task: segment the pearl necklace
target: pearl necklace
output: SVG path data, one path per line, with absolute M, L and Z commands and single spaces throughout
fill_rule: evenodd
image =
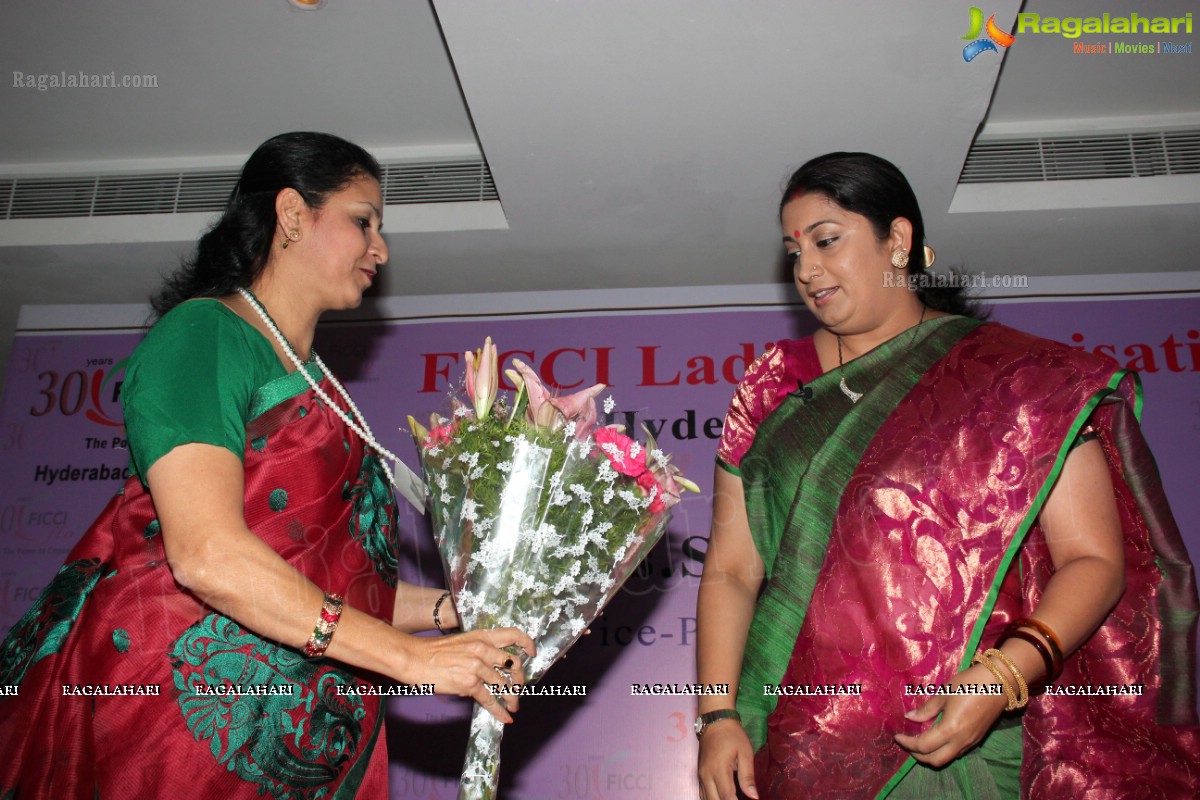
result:
M 862 392 L 857 392 L 851 389 L 847 384 L 844 375 L 844 368 L 842 344 L 842 338 L 838 334 L 837 339 L 839 366 L 839 387 L 843 394 L 854 404 L 858 402 L 864 395 Z M 929 307 L 923 304 L 921 314 L 917 324 L 913 328 L 913 332 L 909 340 L 909 348 L 913 344 L 919 329 L 922 325 Z
M 315 363 L 349 407 L 358 423 L 348 415 L 323 391 L 312 377 L 290 343 L 277 326 L 264 307 L 248 289 L 238 286 L 237 291 L 256 312 L 269 329 L 295 367 L 303 376 L 313 390 L 342 421 L 363 440 L 368 448 L 394 462 L 398 462 L 399 458 L 379 444 L 362 414 L 347 391 L 326 366 L 315 350 L 311 350 L 311 361 Z M 386 460 L 378 459 L 391 484 L 397 485 L 395 477 Z

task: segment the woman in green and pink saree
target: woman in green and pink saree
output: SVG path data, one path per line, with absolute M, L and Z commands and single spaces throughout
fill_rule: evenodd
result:
M 832 153 L 804 164 L 790 180 L 781 207 L 783 238 L 803 300 L 822 326 L 811 338 L 777 344 L 749 368 L 731 403 L 718 456 L 712 535 L 698 602 L 698 680 L 737 686 L 737 698 L 703 698 L 700 707 L 699 789 L 703 800 L 735 798 L 735 783 L 751 798 L 1179 797 L 1200 795 L 1200 729 L 1196 728 L 1194 662 L 1197 602 L 1193 571 L 1137 421 L 1140 398 L 1136 377 L 1106 359 L 975 318 L 959 292 L 931 289 L 920 209 L 905 177 L 892 164 L 868 154 Z

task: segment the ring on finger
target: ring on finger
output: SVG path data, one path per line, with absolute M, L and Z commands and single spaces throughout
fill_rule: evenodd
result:
M 510 686 L 513 682 L 512 673 L 504 669 L 499 666 L 494 666 L 494 670 L 507 681 Z

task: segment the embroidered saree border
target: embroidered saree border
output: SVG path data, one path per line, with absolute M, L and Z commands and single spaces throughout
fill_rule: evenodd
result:
M 844 367 L 845 380 L 865 392 L 862 400 L 852 405 L 839 391 L 840 374 L 830 372 L 807 384 L 814 396 L 808 405 L 790 395 L 763 423 L 741 465 L 751 530 L 766 570 L 766 587 L 756 607 L 746 641 L 737 705 L 755 751 L 765 743 L 767 718 L 775 709 L 777 698 L 764 696 L 762 685 L 778 683 L 789 662 L 821 568 L 843 491 L 880 426 L 933 364 L 942 358 L 962 337 L 983 323 L 963 317 L 947 317 L 927 322 L 925 334 L 916 342 L 904 333 Z M 796 452 L 816 452 L 808 464 L 797 462 Z
M 379 736 L 382 730 L 384 717 L 386 716 L 386 707 L 381 704 L 376 716 L 375 724 L 370 737 L 362 749 L 361 755 L 347 775 L 331 800 L 353 800 L 357 797 L 369 766 L 379 742 Z
M 274 379 L 258 388 L 252 395 L 249 419 L 253 420 L 281 403 L 298 396 L 310 388 L 308 383 L 300 373 L 296 371 Z M 324 375 L 314 362 L 303 367 L 318 384 L 324 379 Z
M 1159 672 L 1161 680 L 1156 721 L 1163 725 L 1196 725 L 1196 686 L 1192 678 L 1196 673 L 1196 625 L 1200 610 L 1195 588 L 1194 571 L 1157 474 L 1157 466 L 1139 427 L 1142 404 L 1141 384 L 1135 373 L 1131 373 L 1134 407 L 1131 414 L 1126 404 L 1113 415 L 1111 430 L 1114 444 L 1121 459 L 1122 476 L 1130 490 L 1145 523 L 1162 580 L 1157 593 L 1157 606 L 1160 625 Z
M 58 653 L 69 634 L 85 602 L 100 579 L 116 573 L 109 570 L 109 565 L 98 558 L 74 560 L 62 566 L 39 597 L 0 643 L 0 684 L 18 686 L 29 669 L 44 658 Z

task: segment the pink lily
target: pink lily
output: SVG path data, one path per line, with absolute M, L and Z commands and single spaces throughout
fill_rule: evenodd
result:
M 497 396 L 499 375 L 497 350 L 490 337 L 486 337 L 482 350 L 473 352 L 465 351 L 466 368 L 466 391 L 473 404 L 477 421 L 485 420 L 488 416 Z
M 587 437 L 595 426 L 597 419 L 595 399 L 607 387 L 603 384 L 597 384 L 587 389 L 567 396 L 555 397 L 550 394 L 535 371 L 519 359 L 513 359 L 513 364 L 519 374 L 528 399 L 527 418 L 534 426 L 551 431 L 561 429 L 569 421 L 575 421 L 575 438 L 581 440 Z
M 596 398 L 607 388 L 605 384 L 597 384 L 589 388 L 569 395 L 551 398 L 549 402 L 561 413 L 564 418 L 575 422 L 575 438 L 580 440 L 585 439 L 595 426 L 598 418 L 596 403 Z

